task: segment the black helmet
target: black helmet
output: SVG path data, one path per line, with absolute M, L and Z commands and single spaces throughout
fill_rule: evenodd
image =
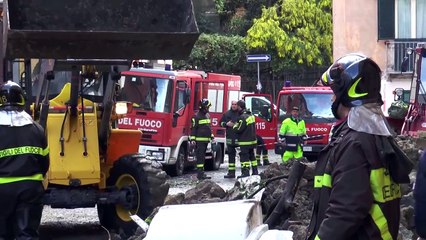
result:
M 336 99 L 332 106 L 333 113 L 337 119 L 337 108 L 340 102 L 341 104 L 347 107 L 359 106 L 368 103 L 374 103 L 383 104 L 380 93 L 381 77 L 381 71 L 378 65 L 371 59 L 361 54 L 352 53 L 342 57 L 333 63 L 326 72 L 322 74 L 321 81 L 324 86 L 330 86 L 336 96 Z
M 237 106 L 241 107 L 242 109 L 246 109 L 246 105 L 244 100 L 240 100 L 237 102 Z
M 1 86 L 0 89 L 0 108 L 3 109 L 17 110 L 21 110 L 24 108 L 25 104 L 25 100 L 22 89 L 19 85 L 11 81 L 8 81 L 8 82 Z
M 199 108 L 201 109 L 205 109 L 207 110 L 210 106 L 211 108 L 211 102 L 207 99 L 203 99 L 200 101 Z

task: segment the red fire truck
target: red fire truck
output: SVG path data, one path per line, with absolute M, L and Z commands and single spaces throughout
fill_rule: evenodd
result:
M 317 86 L 313 87 L 308 87 L 292 86 L 287 82 L 286 84 L 278 94 L 276 114 L 277 118 L 277 128 L 279 129 L 283 120 L 291 116 L 291 109 L 296 106 L 300 109 L 299 114 L 304 120 L 306 125 L 307 135 L 313 138 L 303 145 L 304 156 L 315 159 L 320 150 L 328 143 L 329 135 L 332 125 L 336 120 L 331 111 L 331 102 L 333 94 L 332 90 L 328 87 L 321 87 Z
M 195 160 L 190 153 L 188 142 L 190 132 L 191 118 L 198 109 L 201 98 L 208 98 L 212 104 L 210 111 L 211 122 L 216 141 L 220 147 L 214 152 L 209 145 L 206 156 L 205 170 L 217 170 L 223 161 L 225 150 L 225 129 L 219 126 L 219 122 L 223 113 L 228 107 L 229 90 L 240 91 L 241 76 L 211 73 L 200 71 L 172 71 L 160 69 L 152 69 L 140 67 L 134 67 L 127 71 L 122 72 L 121 82 L 122 90 L 119 99 L 134 103 L 132 112 L 122 119 L 118 120 L 118 128 L 129 129 L 140 129 L 142 133 L 139 150 L 141 154 L 149 155 L 161 162 L 169 175 L 182 175 L 185 168 L 195 166 Z
M 272 98 L 270 94 L 256 94 L 245 92 L 241 92 L 242 96 L 246 103 L 246 107 L 250 110 L 255 117 L 256 135 L 261 136 L 267 149 L 274 149 L 274 144 L 277 140 L 277 119 L 274 113 L 276 110 L 276 105 L 272 104 Z

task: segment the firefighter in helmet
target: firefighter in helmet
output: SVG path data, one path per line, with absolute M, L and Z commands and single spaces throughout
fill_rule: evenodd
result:
M 306 132 L 305 121 L 299 117 L 299 107 L 293 107 L 291 111 L 291 117 L 284 119 L 281 125 L 279 133 L 280 140 L 285 142 L 285 151 L 282 158 L 283 162 L 287 162 L 289 159 L 293 158 L 298 159 L 303 157 L 302 143 L 306 137 Z
M 47 141 L 43 128 L 30 117 L 24 110 L 25 102 L 22 90 L 20 86 L 13 82 L 9 81 L 0 86 L 0 201 L 0 239 L 38 239 L 38 228 L 40 224 L 42 213 L 42 205 L 41 198 L 44 192 L 42 181 L 49 167 L 49 151 L 47 145 Z
M 202 99 L 199 104 L 199 111 L 192 117 L 191 134 L 190 136 L 191 144 L 197 146 L 195 147 L 197 175 L 197 179 L 201 180 L 206 179 L 210 179 L 204 172 L 205 156 L 208 144 L 210 141 L 214 141 L 214 136 L 211 129 L 211 122 L 209 113 L 209 109 L 211 106 L 211 102 L 207 99 Z
M 239 116 L 237 123 L 233 126 L 233 130 L 234 130 L 237 136 L 238 144 L 240 148 L 240 158 L 241 170 L 242 174 L 238 177 L 246 177 L 250 175 L 250 165 L 252 169 L 252 175 L 258 175 L 257 161 L 254 154 L 254 149 L 257 143 L 256 135 L 255 122 L 255 117 L 246 108 L 245 101 L 239 100 L 237 103 L 238 108 Z
M 311 220 L 308 230 L 307 239 L 397 239 L 398 235 L 401 195 L 399 183 L 402 172 L 397 168 L 390 172 L 391 162 L 387 161 L 396 155 L 398 147 L 391 144 L 393 140 L 391 131 L 381 110 L 382 100 L 380 93 L 381 77 L 381 71 L 378 65 L 371 59 L 360 54 L 349 54 L 339 59 L 323 74 L 321 79 L 322 85 L 330 86 L 334 94 L 334 98 L 331 106 L 333 114 L 338 120 L 331 134 L 330 142 L 320 153 L 316 165 L 314 181 L 314 206 Z M 381 145 L 385 143 L 392 147 L 387 154 L 383 154 L 384 149 Z M 404 176 L 408 179 L 408 173 Z

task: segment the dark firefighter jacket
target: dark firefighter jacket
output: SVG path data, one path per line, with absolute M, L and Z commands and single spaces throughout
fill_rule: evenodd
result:
M 234 124 L 237 123 L 238 119 L 239 119 L 239 115 L 238 111 L 234 111 L 231 109 L 224 113 L 220 121 L 220 125 L 225 128 L 226 128 L 226 143 L 231 145 L 235 145 L 236 137 L 237 137 L 232 127 L 228 127 L 226 124 L 230 121 L 234 123 Z
M 203 113 L 202 111 L 198 111 L 192 118 L 191 131 L 190 140 L 201 142 L 209 142 L 214 137 L 212 133 L 211 126 L 210 115 L 207 113 Z
M 255 146 L 257 143 L 255 125 L 255 117 L 249 112 L 245 111 L 240 115 L 238 120 L 236 124 L 234 125 L 233 129 L 235 132 L 237 136 L 238 144 L 240 146 Z
M 414 191 L 415 205 L 415 222 L 417 234 L 422 238 L 426 238 L 426 152 L 424 152 L 419 162 Z
M 356 239 L 397 239 L 399 224 L 399 206 L 401 194 L 399 185 L 392 181 L 388 170 L 384 168 L 379 156 L 374 135 L 355 131 L 349 128 L 346 121 L 336 127 L 329 144 L 321 151 L 316 165 L 314 183 L 314 206 L 312 218 L 308 230 L 307 239 L 347 240 Z
M 49 167 L 49 150 L 47 146 L 47 141 L 41 126 L 34 122 L 33 124 L 15 127 L 0 125 L 0 184 L 26 180 L 42 180 Z

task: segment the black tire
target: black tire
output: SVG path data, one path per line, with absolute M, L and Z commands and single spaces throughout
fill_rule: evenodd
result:
M 210 171 L 219 169 L 221 164 L 223 161 L 223 154 L 222 145 L 220 144 L 219 143 L 217 151 L 212 152 L 212 158 L 208 160 L 206 160 L 205 166 L 205 170 Z
M 133 214 L 136 214 L 143 219 L 147 218 L 156 207 L 163 205 L 170 186 L 166 182 L 167 176 L 165 172 L 161 170 L 161 164 L 154 161 L 148 160 L 137 155 L 123 157 L 116 161 L 113 167 L 110 171 L 110 175 L 107 180 L 107 186 L 114 186 L 119 189 L 126 187 L 132 187 L 136 196 L 137 202 L 137 206 L 129 211 Z M 127 236 L 132 236 L 137 228 L 137 224 L 131 220 L 128 210 L 119 204 L 110 204 L 108 205 L 98 205 L 98 214 L 100 223 L 108 229 L 113 229 L 120 233 L 123 233 Z
M 182 144 L 179 149 L 179 151 L 176 162 L 174 165 L 169 166 L 169 172 L 168 170 L 169 175 L 174 176 L 179 176 L 183 175 L 185 168 L 185 161 L 187 157 L 186 156 L 186 150 Z

